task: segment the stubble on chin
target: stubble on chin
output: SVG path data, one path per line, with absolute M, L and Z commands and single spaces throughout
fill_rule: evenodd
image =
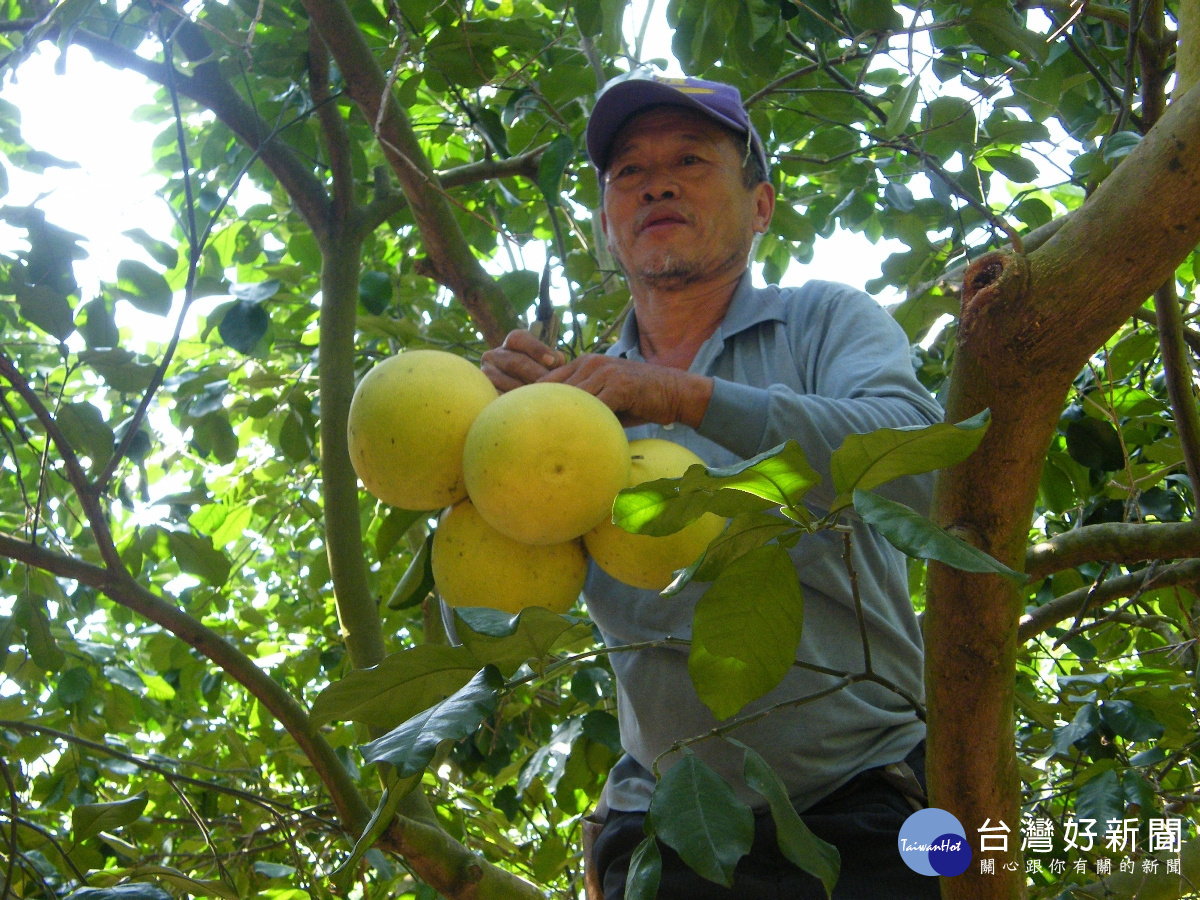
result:
M 676 290 L 712 279 L 732 270 L 740 264 L 744 266 L 745 260 L 739 260 L 739 254 L 736 251 L 716 266 L 703 266 L 700 261 L 683 258 L 668 253 L 651 262 L 643 264 L 636 274 L 637 279 L 644 284 L 658 290 Z

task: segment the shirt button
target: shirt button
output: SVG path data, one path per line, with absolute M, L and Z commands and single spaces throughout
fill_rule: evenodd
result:
M 673 430 L 675 426 L 675 423 L 670 423 L 663 426 L 663 430 L 669 431 Z

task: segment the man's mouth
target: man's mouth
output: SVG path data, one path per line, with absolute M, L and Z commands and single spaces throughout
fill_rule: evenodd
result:
M 648 232 L 675 225 L 685 225 L 689 223 L 687 217 L 680 213 L 669 211 L 659 211 L 646 216 L 639 228 L 639 232 Z

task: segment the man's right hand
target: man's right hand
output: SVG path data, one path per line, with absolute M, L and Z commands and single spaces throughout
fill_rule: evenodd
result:
M 486 351 L 481 358 L 481 369 L 497 389 L 502 393 L 524 385 L 534 383 L 554 369 L 566 364 L 566 354 L 547 346 L 526 330 L 514 330 L 509 332 L 504 341 L 499 347 Z

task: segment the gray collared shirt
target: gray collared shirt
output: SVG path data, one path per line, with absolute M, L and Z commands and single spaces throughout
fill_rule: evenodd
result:
M 942 411 L 914 377 L 905 334 L 870 296 L 838 283 L 810 282 L 799 289 L 753 286 L 748 272 L 738 285 L 722 324 L 699 350 L 688 371 L 714 377 L 713 396 L 700 427 L 644 425 L 626 430 L 630 439 L 658 436 L 690 448 L 710 465 L 730 465 L 795 438 L 824 480 L 805 500 L 816 510 L 831 503 L 830 456 L 848 435 L 882 428 L 925 426 L 942 420 Z M 756 749 L 782 778 L 798 808 L 807 808 L 860 771 L 903 759 L 924 736 L 925 726 L 897 693 L 865 682 L 813 702 L 779 711 L 730 735 Z M 646 810 L 655 783 L 649 770 L 657 757 L 679 739 L 704 733 L 719 723 L 696 695 L 687 672 L 688 647 L 668 647 L 612 654 L 624 755 L 611 772 L 606 793 L 610 807 L 620 810 Z M 864 524 L 853 520 L 854 561 L 867 624 L 874 670 L 923 701 L 922 641 L 910 599 L 905 557 Z M 823 532 L 802 538 L 791 552 L 803 586 L 805 613 L 798 660 L 852 673 L 863 670 L 863 653 L 839 534 Z M 583 597 L 608 647 L 669 637 L 690 638 L 693 607 L 708 585 L 693 583 L 671 600 L 615 581 L 592 563 Z M 760 809 L 766 801 L 742 782 L 742 751 L 719 739 L 693 745 L 694 751 L 728 781 L 743 800 Z M 828 689 L 837 679 L 794 667 L 778 687 L 738 715 Z M 928 509 L 931 476 L 896 480 L 878 491 L 922 511 Z M 641 360 L 636 318 L 631 314 L 610 354 Z M 659 764 L 662 772 L 678 758 L 674 753 Z

